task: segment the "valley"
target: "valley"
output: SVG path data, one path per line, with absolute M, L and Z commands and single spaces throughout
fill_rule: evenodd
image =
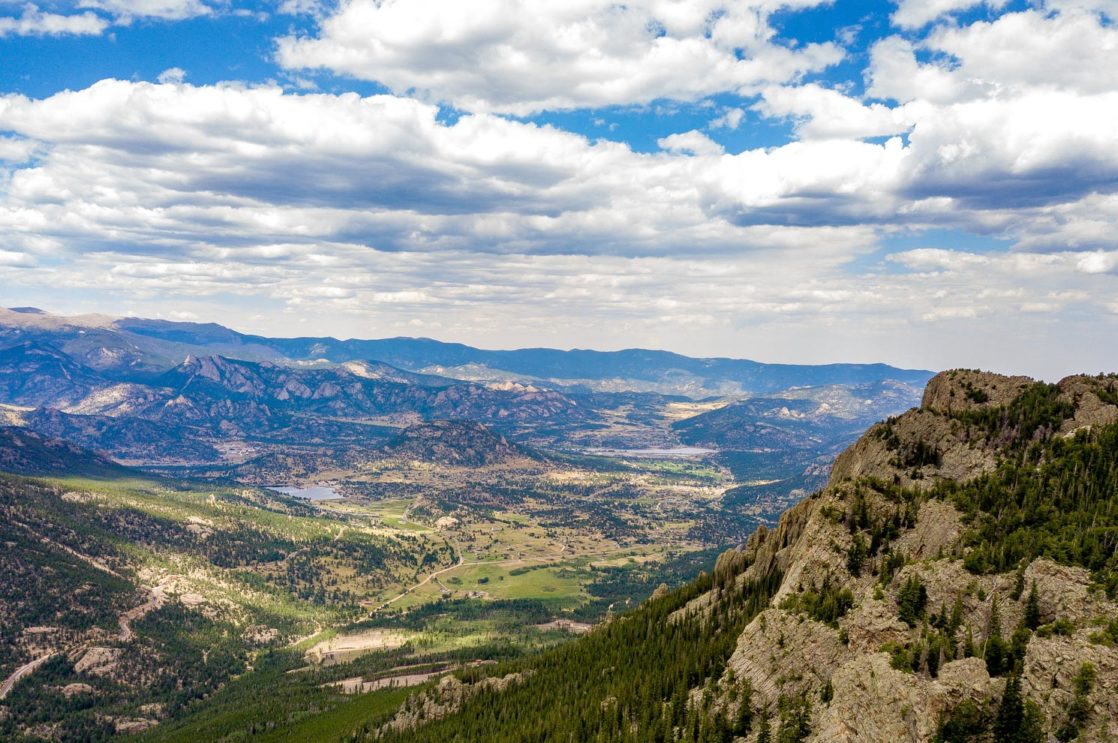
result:
M 310 729 L 357 732 L 377 709 L 399 706 L 406 687 L 434 684 L 562 644 L 713 567 L 716 556 L 825 483 L 833 458 L 874 421 L 913 406 L 929 374 L 870 365 L 770 370 L 752 362 L 694 360 L 651 352 L 492 352 L 406 339 L 382 342 L 288 341 L 252 338 L 213 326 L 99 318 L 61 318 L 26 309 L 0 312 L 0 473 L 0 495 L 9 582 L 0 598 L 0 677 L 7 679 L 0 709 L 0 735 L 18 740 L 106 739 L 137 734 L 152 740 L 304 740 Z

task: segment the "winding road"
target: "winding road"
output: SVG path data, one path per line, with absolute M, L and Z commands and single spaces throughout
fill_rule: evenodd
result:
M 119 640 L 126 642 L 130 641 L 136 636 L 131 627 L 132 622 L 141 618 L 154 609 L 162 605 L 164 598 L 162 587 L 155 587 L 150 590 L 149 598 L 146 602 L 123 613 L 118 616 Z M 46 662 L 57 655 L 68 654 L 82 647 L 84 643 L 65 650 L 46 654 L 26 663 L 18 668 L 0 683 L 0 700 L 5 699 L 18 682 L 35 671 Z
M 4 699 L 21 679 L 31 674 L 39 667 L 60 653 L 50 653 L 29 662 L 20 667 L 0 684 L 0 700 Z

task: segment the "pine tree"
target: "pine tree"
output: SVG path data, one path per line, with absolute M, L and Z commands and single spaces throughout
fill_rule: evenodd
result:
M 898 614 L 900 619 L 911 626 L 916 626 L 925 613 L 928 598 L 926 589 L 917 575 L 911 575 L 905 582 L 898 593 Z
M 1023 620 L 1026 627 L 1031 630 L 1036 630 L 1040 625 L 1040 614 L 1038 594 L 1036 581 L 1033 579 L 1026 603 Z
M 1016 573 L 1014 586 L 1011 593 L 1011 598 L 1015 601 L 1019 600 L 1024 590 L 1024 566 L 1018 568 Z
M 777 743 L 802 743 L 810 734 L 811 705 L 806 697 L 800 696 L 798 697 L 783 697 L 780 701 L 780 725 L 776 737 Z
M 1007 649 L 1001 634 L 1000 611 L 996 594 L 993 599 L 989 618 L 984 656 L 987 664 L 988 673 L 992 676 L 999 676 L 1007 671 Z
M 1007 680 L 1005 690 L 997 714 L 994 727 L 994 731 L 996 739 L 1005 743 L 1010 743 L 1017 740 L 1017 735 L 1021 728 L 1024 717 L 1024 706 L 1021 694 L 1020 677 L 1015 673 Z
M 739 706 L 733 728 L 734 734 L 744 737 L 751 731 L 753 712 L 751 707 L 752 701 L 752 691 L 750 682 L 746 680 L 741 689 Z
M 771 726 L 767 714 L 762 716 L 757 743 L 772 743 L 771 736 Z

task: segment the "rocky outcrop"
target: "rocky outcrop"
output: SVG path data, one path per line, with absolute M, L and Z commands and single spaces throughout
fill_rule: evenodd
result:
M 520 673 L 512 673 L 499 678 L 485 678 L 475 683 L 465 683 L 454 676 L 445 677 L 432 689 L 427 692 L 410 697 L 392 719 L 382 727 L 382 732 L 407 730 L 415 727 L 421 721 L 437 720 L 452 714 L 458 710 L 466 700 L 483 691 L 502 691 L 513 685 L 523 681 L 524 675 Z
M 991 679 L 986 670 L 984 662 L 976 658 L 968 658 L 945 665 L 937 680 L 929 680 L 891 668 L 887 654 L 875 653 L 855 658 L 843 665 L 831 678 L 834 696 L 831 702 L 819 716 L 811 740 L 823 743 L 894 743 L 898 741 L 924 741 L 933 739 L 942 714 L 965 699 L 982 700 L 999 692 L 1003 682 Z
M 937 375 L 931 379 L 925 389 L 921 407 L 926 410 L 946 414 L 958 413 L 1008 405 L 1036 381 L 1025 376 L 1009 376 L 974 370 L 951 370 Z
M 743 547 L 722 555 L 715 569 L 716 584 L 733 574 L 739 586 L 779 571 L 782 580 L 767 608 L 755 617 L 740 635 L 722 681 L 749 680 L 755 704 L 774 720 L 780 698 L 802 696 L 812 702 L 811 742 L 931 741 L 945 716 L 967 699 L 991 715 L 1006 686 L 1004 677 L 991 677 L 979 656 L 994 633 L 1007 641 L 1025 619 L 1028 592 L 1035 586 L 1039 620 L 1049 628 L 1032 634 L 1025 653 L 1021 677 L 1024 696 L 1040 708 L 1049 731 L 1066 723 L 1078 673 L 1087 662 L 1096 670 L 1082 741 L 1118 740 L 1118 648 L 1098 638 L 1099 629 L 1118 616 L 1118 605 L 1092 586 L 1089 571 L 1043 559 L 1033 560 L 1018 573 L 976 574 L 965 569 L 967 523 L 951 503 L 922 495 L 910 506 L 897 500 L 895 485 L 926 494 L 931 484 L 946 479 L 965 481 L 994 469 L 1016 432 L 991 431 L 984 409 L 1004 410 L 1036 383 L 1026 378 L 965 371 L 941 374 L 930 383 L 922 408 L 875 426 L 836 461 L 828 489 L 787 511 L 775 529 L 759 529 Z M 913 672 L 894 654 L 925 643 L 925 623 L 908 624 L 900 618 L 901 589 L 911 578 L 924 588 L 927 616 L 959 622 L 951 661 L 943 653 L 937 671 Z M 1062 425 L 1043 433 L 1068 435 L 1084 427 L 1118 423 L 1118 384 L 1113 377 L 1071 377 L 1059 382 L 1058 399 L 1072 407 Z M 852 565 L 855 509 L 874 524 L 891 519 L 900 528 L 858 565 Z M 802 609 L 801 596 L 822 590 L 851 592 L 852 606 L 829 625 Z M 693 600 L 683 611 L 706 611 L 717 602 L 717 590 Z M 890 580 L 879 579 L 891 554 L 905 558 Z
M 1080 429 L 1114 424 L 1118 422 L 1118 378 L 1113 376 L 1103 377 L 1071 376 L 1058 383 L 1061 389 L 1061 399 L 1075 406 L 1075 415 L 1061 428 L 1061 433 L 1068 434 Z
M 769 609 L 758 615 L 747 627 L 739 638 L 737 647 L 727 664 L 738 679 L 749 680 L 754 692 L 775 700 L 781 694 L 795 694 L 807 692 L 823 685 L 841 664 L 848 652 L 839 638 L 838 631 L 819 622 L 807 621 L 797 615 L 777 609 Z

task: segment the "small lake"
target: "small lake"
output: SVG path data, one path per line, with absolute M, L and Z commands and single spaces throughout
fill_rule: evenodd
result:
M 601 448 L 587 449 L 587 453 L 601 456 L 618 457 L 651 458 L 683 458 L 703 456 L 717 453 L 717 450 L 697 447 L 676 447 L 670 448 L 617 449 Z
M 291 496 L 313 501 L 318 501 L 340 499 L 344 497 L 333 488 L 325 485 L 314 485 L 308 487 L 280 486 L 270 486 L 269 489 Z

